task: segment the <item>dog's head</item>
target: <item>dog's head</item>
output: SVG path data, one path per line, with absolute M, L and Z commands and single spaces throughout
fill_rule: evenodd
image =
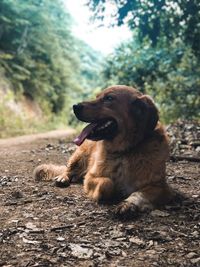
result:
M 82 121 L 90 124 L 85 127 L 80 135 L 75 140 L 76 145 L 81 145 L 86 138 L 95 141 L 104 140 L 121 143 L 122 146 L 126 144 L 130 145 L 130 143 L 133 145 L 138 143 L 151 133 L 155 129 L 158 119 L 158 111 L 150 97 L 141 93 L 132 87 L 116 85 L 108 88 L 99 94 L 95 100 L 86 102 L 83 102 L 73 106 L 74 112 L 77 118 Z

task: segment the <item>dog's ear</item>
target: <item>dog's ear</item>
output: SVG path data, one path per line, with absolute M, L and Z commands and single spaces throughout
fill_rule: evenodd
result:
M 155 128 L 159 119 L 158 111 L 151 97 L 147 95 L 142 95 L 142 96 L 137 98 L 133 103 L 132 107 L 132 111 L 135 119 L 138 124 L 141 124 L 141 126 L 146 133 L 153 131 Z

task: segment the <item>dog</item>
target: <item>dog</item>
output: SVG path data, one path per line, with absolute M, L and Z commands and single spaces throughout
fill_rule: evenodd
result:
M 116 214 L 126 217 L 128 213 L 134 215 L 134 214 L 155 208 L 167 203 L 173 198 L 173 193 L 166 181 L 166 161 L 169 156 L 169 144 L 167 135 L 159 120 L 158 110 L 150 96 L 143 94 L 134 88 L 123 85 L 115 85 L 107 88 L 97 95 L 96 100 L 79 103 L 73 106 L 74 113 L 79 120 L 83 122 L 89 123 L 82 131 L 80 135 L 74 140 L 78 147 L 67 163 L 67 166 L 45 165 L 40 165 L 35 169 L 34 174 L 36 180 L 55 180 L 57 186 L 67 186 L 75 179 L 83 179 L 83 184 L 84 190 L 87 196 L 97 202 L 108 202 L 118 200 L 119 202 L 115 210 Z

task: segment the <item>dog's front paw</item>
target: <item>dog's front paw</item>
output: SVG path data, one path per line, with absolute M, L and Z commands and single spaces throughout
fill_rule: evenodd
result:
M 56 176 L 54 179 L 54 185 L 58 187 L 68 187 L 70 184 L 70 178 L 69 180 L 68 176 L 64 175 L 58 175 L 60 176 Z
M 116 207 L 114 212 L 117 217 L 124 219 L 132 218 L 137 216 L 138 215 L 138 211 L 139 211 L 137 206 L 134 204 L 127 201 L 124 201 L 121 203 Z
M 98 202 L 104 202 L 109 200 L 112 196 L 113 192 L 113 187 L 114 189 L 113 183 L 111 179 L 106 177 L 101 177 L 99 178 L 95 178 L 85 179 L 84 182 L 84 190 L 89 198 L 90 198 Z
M 97 183 L 96 187 L 95 184 L 93 188 L 92 185 L 90 188 L 90 186 L 86 189 L 85 187 L 85 191 L 88 197 L 98 202 L 101 202 L 103 197 L 102 194 L 103 193 L 99 190 L 100 188 L 100 187 Z

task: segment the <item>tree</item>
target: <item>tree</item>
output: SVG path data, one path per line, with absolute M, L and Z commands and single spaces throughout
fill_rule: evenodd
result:
M 190 48 L 182 45 L 173 44 L 170 48 L 166 47 L 155 49 L 147 45 L 141 49 L 139 44 L 133 42 L 123 44 L 115 50 L 115 53 L 108 58 L 107 64 L 104 70 L 104 75 L 105 87 L 114 84 L 124 84 L 136 87 L 145 93 L 152 95 L 158 105 L 159 105 L 162 117 L 166 122 L 170 122 L 178 118 L 187 119 L 195 119 L 199 118 L 200 114 L 199 108 L 200 104 L 200 67 L 197 59 Z
M 75 48 L 77 41 L 71 34 L 71 18 L 64 7 L 62 0 L 57 0 L 53 1 L 49 0 L 2 0 L 0 3 L 0 53 L 0 64 L 6 76 L 11 82 L 15 93 L 21 93 L 44 104 L 51 111 L 57 113 L 61 111 L 69 103 L 70 97 L 70 92 L 74 92 L 79 90 L 79 85 L 76 81 L 78 75 L 80 75 L 80 58 L 78 53 Z
M 156 46 L 161 39 L 169 44 L 176 38 L 180 38 L 185 44 L 190 46 L 195 54 L 200 58 L 200 45 L 199 47 L 200 39 L 200 2 L 197 0 L 176 0 L 178 1 L 170 0 L 127 0 L 121 1 L 117 0 L 113 0 L 115 13 L 111 15 L 115 18 L 115 22 L 117 25 L 121 25 L 126 22 L 132 30 L 137 30 L 138 36 L 141 42 L 147 37 L 151 42 L 152 46 Z M 93 10 L 95 19 L 104 20 L 106 8 L 109 1 L 101 0 L 89 0 L 88 3 L 89 7 Z
M 126 43 L 121 44 L 107 60 L 107 64 L 104 70 L 104 77 L 105 85 L 116 84 L 125 84 L 139 87 L 143 92 L 151 94 L 157 102 L 160 107 L 162 118 L 168 122 L 180 118 L 199 118 L 200 94 L 200 18 L 200 2 L 193 0 L 180 0 L 176 1 L 168 0 L 127 0 L 123 1 L 113 0 L 115 13 L 111 16 L 115 18 L 115 24 L 120 25 L 127 22 L 133 33 L 133 38 Z M 99 0 L 91 0 L 87 3 L 93 11 L 95 19 L 103 20 L 106 13 L 106 7 L 109 1 Z

